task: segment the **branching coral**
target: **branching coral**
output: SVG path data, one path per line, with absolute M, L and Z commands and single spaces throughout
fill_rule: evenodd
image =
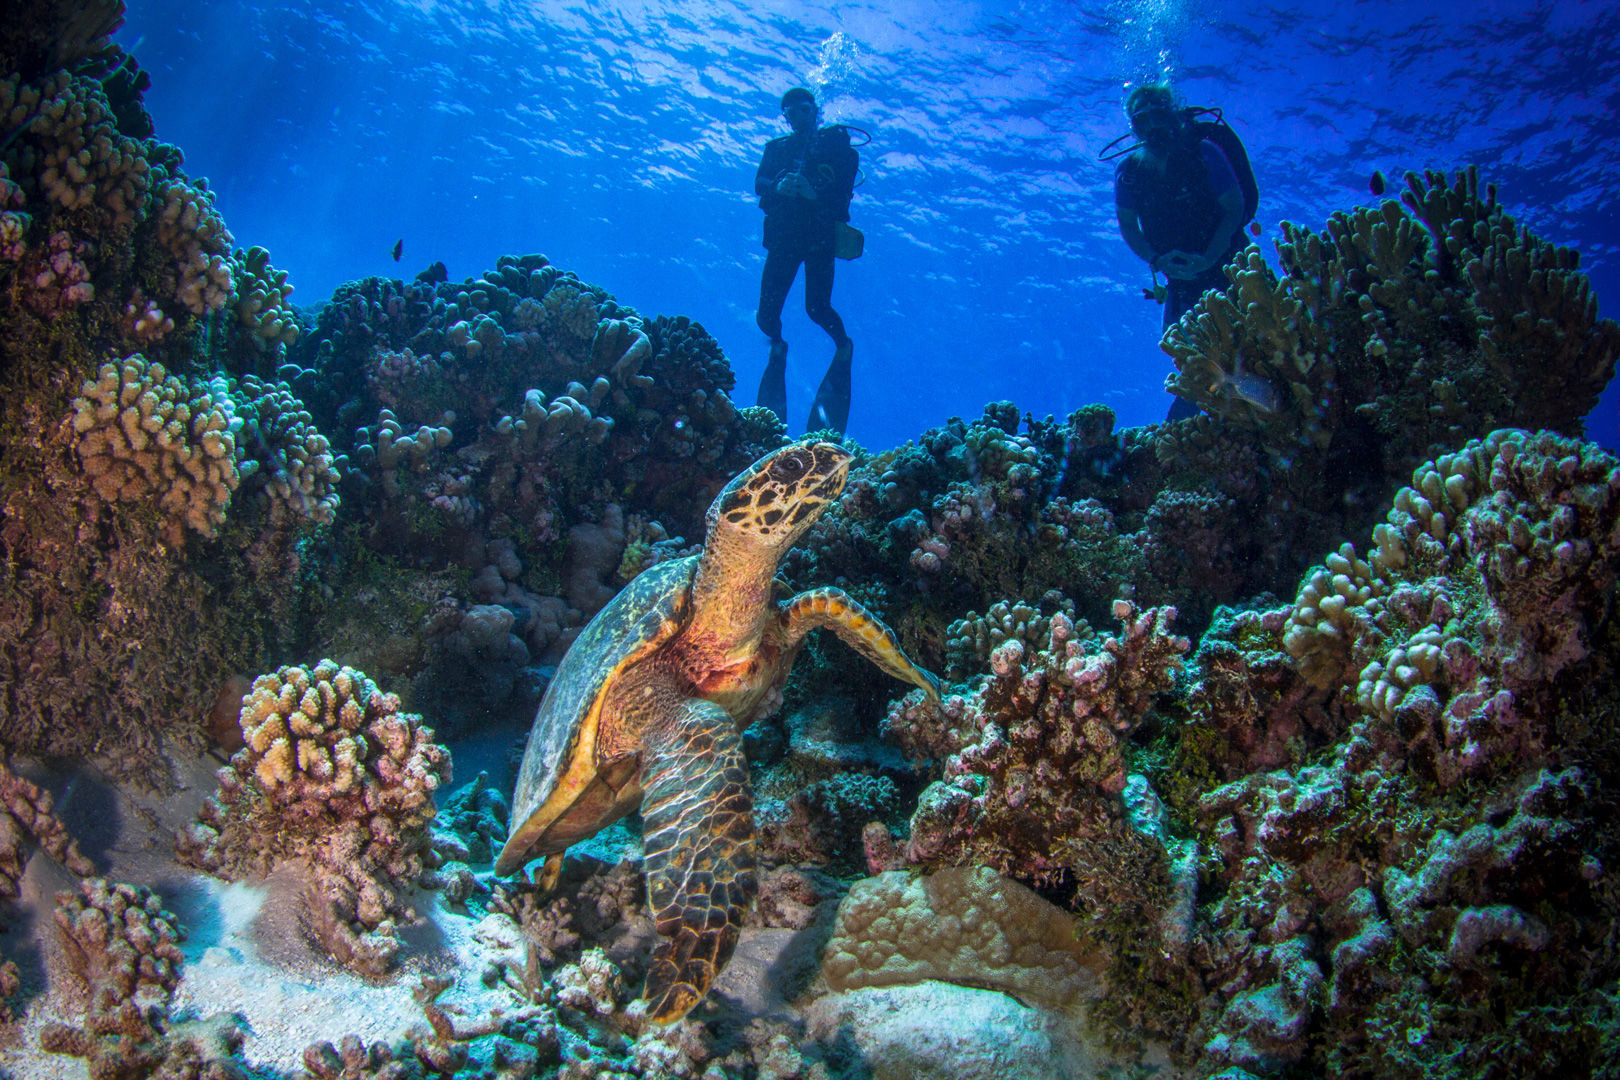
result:
M 1499 431 L 1416 469 L 1412 487 L 1401 489 L 1365 560 L 1349 545 L 1311 575 L 1296 600 L 1282 641 L 1308 678 L 1320 687 L 1354 686 L 1359 704 L 1395 727 L 1444 784 L 1521 752 L 1544 735 L 1519 722 L 1552 680 L 1590 655 L 1592 630 L 1605 616 L 1608 590 L 1620 571 L 1620 462 L 1593 447 L 1544 432 Z
M 1209 295 L 1166 336 L 1165 348 L 1179 366 L 1169 385 L 1230 427 L 1256 432 L 1274 457 L 1297 456 L 1302 445 L 1322 450 L 1360 421 L 1411 449 L 1436 451 L 1506 422 L 1578 432 L 1620 356 L 1620 325 L 1597 318 L 1595 301 L 1574 252 L 1544 242 L 1516 223 L 1469 169 L 1448 182 L 1442 173 L 1410 174 L 1401 200 L 1333 215 L 1323 235 L 1285 223 L 1278 253 L 1285 276 L 1276 280 L 1253 249 L 1228 269 L 1231 289 Z
M 58 862 L 83 878 L 94 873 L 94 866 L 80 851 L 75 841 L 53 813 L 54 805 L 50 794 L 13 772 L 9 765 L 0 763 L 0 831 L 0 897 L 14 899 L 19 895 L 20 883 L 29 855 L 24 845 L 30 839 Z
M 241 426 L 237 444 L 243 482 L 255 488 L 262 486 L 273 506 L 294 518 L 330 525 L 340 501 L 337 489 L 340 478 L 328 439 L 317 430 L 310 413 L 284 382 L 269 383 L 247 374 L 234 390 L 235 416 Z
M 88 998 L 84 1018 L 78 1025 L 52 1021 L 42 1028 L 39 1040 L 44 1051 L 87 1059 L 89 1075 L 96 1080 L 140 1080 L 147 1077 L 171 1077 L 177 1080 L 235 1080 L 244 1074 L 233 1056 L 243 1037 L 233 1020 L 217 1025 L 175 1024 L 169 1012 L 184 962 L 178 943 L 183 935 L 177 921 L 150 889 L 94 878 L 81 882 L 78 891 L 58 893 L 55 918 L 68 966 L 83 983 Z
M 257 679 L 242 707 L 241 726 L 247 744 L 219 774 L 220 791 L 205 803 L 198 822 L 176 844 L 181 860 L 226 878 L 265 873 L 277 862 L 290 858 L 307 858 L 318 872 L 309 899 L 309 923 L 331 950 L 369 972 L 385 966 L 392 953 L 392 918 L 414 918 L 399 892 L 421 877 L 433 811 L 433 792 L 449 777 L 449 756 L 415 715 L 398 711 L 398 698 L 381 692 L 362 673 L 324 661 L 312 668 L 286 667 Z
M 262 351 L 273 350 L 276 345 L 289 346 L 297 340 L 301 325 L 288 299 L 293 289 L 287 282 L 287 272 L 275 269 L 269 262 L 269 252 L 263 247 L 255 246 L 243 251 L 237 250 L 229 259 L 232 285 L 231 305 L 237 323 L 248 332 L 247 337 L 254 347 Z
M 207 386 L 192 384 L 166 372 L 163 366 L 136 354 L 119 364 L 105 363 L 94 381 L 86 381 L 73 403 L 72 428 L 76 436 L 75 448 L 95 492 L 107 501 L 150 500 L 200 534 L 211 537 L 224 520 L 227 506 L 240 481 L 231 414 L 214 399 Z
M 1124 739 L 1170 682 L 1189 643 L 1168 633 L 1174 609 L 1154 609 L 1139 614 L 1122 600 L 1114 612 L 1123 624 L 1123 635 L 1076 639 L 1074 622 L 1061 613 L 1052 615 L 1044 648 L 1030 652 L 1016 639 L 1006 641 L 991 655 L 993 673 L 971 697 L 948 697 L 940 720 L 930 719 L 911 697 L 890 713 L 885 730 L 915 757 L 944 757 L 944 777 L 925 791 L 912 818 L 908 858 L 930 864 L 981 863 L 1027 879 L 1049 882 L 1095 854 L 1091 842 L 1121 833 L 1118 795 L 1125 787 Z

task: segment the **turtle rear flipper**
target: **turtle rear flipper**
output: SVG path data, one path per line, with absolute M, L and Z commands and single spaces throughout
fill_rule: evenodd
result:
M 649 906 L 661 941 L 654 951 L 644 990 L 649 1019 L 666 1024 L 682 1018 L 704 995 L 735 948 L 745 912 L 755 892 L 752 805 L 748 774 L 736 722 L 718 705 L 702 699 L 686 699 L 671 705 L 669 715 L 651 723 L 645 733 L 642 758 L 643 836 Z
M 789 649 L 796 648 L 809 631 L 819 628 L 831 629 L 839 638 L 888 674 L 923 689 L 931 701 L 940 701 L 940 684 L 937 677 L 913 663 L 906 655 L 891 630 L 867 609 L 840 589 L 824 587 L 802 593 L 792 599 L 782 611 Z

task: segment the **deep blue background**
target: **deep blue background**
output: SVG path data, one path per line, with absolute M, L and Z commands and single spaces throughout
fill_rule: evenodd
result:
M 646 314 L 689 314 L 720 339 L 738 375 L 737 401 L 751 404 L 766 344 L 752 322 L 762 256 L 751 183 L 761 144 L 784 131 L 775 102 L 791 84 L 816 88 L 828 118 L 871 130 L 853 213 L 869 239 L 865 258 L 840 265 L 834 300 L 856 341 L 856 395 L 849 432 L 871 448 L 887 447 L 999 398 L 1041 415 L 1106 401 L 1127 425 L 1162 419 L 1169 362 L 1157 348 L 1160 309 L 1139 297 L 1148 273 L 1118 238 L 1102 145 L 1124 131 L 1121 97 L 1131 83 L 1169 76 L 1192 104 L 1219 104 L 1250 147 L 1261 189 L 1262 244 L 1270 258 L 1281 219 L 1321 229 L 1330 211 L 1369 201 L 1369 174 L 1477 163 L 1521 220 L 1545 238 L 1580 248 L 1606 316 L 1620 306 L 1620 141 L 1620 7 L 1612 3 L 1494 3 L 962 2 L 828 3 L 657 0 L 628 4 L 418 0 L 408 3 L 134 0 L 119 38 L 154 78 L 146 100 L 160 137 L 183 148 L 191 174 L 209 177 L 238 245 L 264 244 L 309 305 L 343 281 L 373 274 L 405 277 L 441 258 L 456 281 L 493 266 L 497 254 L 541 252 Z M 798 431 L 832 343 L 804 317 L 797 287 L 788 306 L 790 428 Z M 1588 428 L 1610 447 L 1618 443 L 1614 386 Z

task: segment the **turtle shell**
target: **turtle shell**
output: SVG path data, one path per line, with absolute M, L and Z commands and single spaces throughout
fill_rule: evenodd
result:
M 691 584 L 699 559 L 697 555 L 657 564 L 640 574 L 595 616 L 565 654 L 543 698 L 530 731 L 514 792 L 509 835 L 493 869 L 498 876 L 513 873 L 530 859 L 556 853 L 602 829 L 635 806 L 640 789 L 630 784 L 634 797 L 627 800 L 618 795 L 637 759 L 632 755 L 615 775 L 603 776 L 597 747 L 600 724 L 623 724 L 627 718 L 604 713 L 604 704 L 615 682 L 659 652 L 688 621 L 691 604 Z

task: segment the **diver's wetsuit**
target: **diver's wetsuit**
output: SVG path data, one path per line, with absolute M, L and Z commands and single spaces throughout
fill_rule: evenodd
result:
M 760 386 L 759 403 L 786 417 L 785 370 L 786 348 L 781 336 L 783 305 L 801 264 L 805 270 L 805 306 L 808 316 L 831 336 L 838 350 L 822 389 L 830 394 L 823 410 L 832 426 L 842 430 L 848 414 L 850 341 L 840 317 L 830 304 L 834 275 L 833 239 L 836 222 L 848 221 L 858 157 L 842 127 L 830 126 L 806 134 L 794 133 L 768 142 L 754 180 L 760 207 L 765 213 L 763 243 L 768 252 L 762 275 L 756 322 L 772 341 L 770 360 Z M 816 192 L 815 199 L 777 193 L 776 184 L 785 174 L 802 172 Z
M 1160 254 L 1176 250 L 1205 252 L 1222 220 L 1221 194 L 1241 188 L 1238 178 L 1224 152 L 1207 138 L 1175 148 L 1162 171 L 1147 166 L 1134 153 L 1123 159 L 1116 170 L 1116 204 L 1122 212 L 1134 214 L 1148 243 Z M 1168 278 L 1168 293 L 1162 326 L 1166 331 L 1210 289 L 1225 289 L 1229 284 L 1223 268 L 1249 242 L 1241 225 L 1234 233 L 1219 263 L 1195 277 L 1187 279 Z M 1197 415 L 1197 407 L 1178 396 L 1170 409 L 1169 421 Z

